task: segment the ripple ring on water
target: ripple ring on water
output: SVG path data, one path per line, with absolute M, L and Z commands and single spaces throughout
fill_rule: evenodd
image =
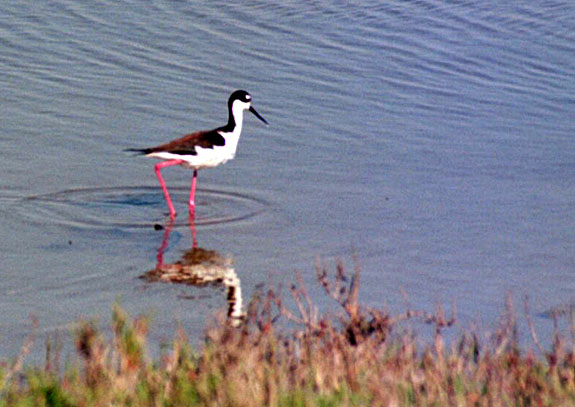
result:
M 56 223 L 76 227 L 107 228 L 124 228 L 128 229 L 147 228 L 168 218 L 157 218 L 167 210 L 161 191 L 158 187 L 144 186 L 120 186 L 118 187 L 88 188 L 70 189 L 47 194 L 31 196 L 19 201 L 18 206 L 25 216 L 42 223 Z M 270 205 L 265 200 L 246 194 L 229 191 L 212 189 L 200 189 L 195 224 L 199 226 L 229 224 L 251 219 L 264 212 Z M 186 202 L 186 195 L 189 191 L 184 187 L 172 187 L 170 191 L 174 196 L 174 202 Z M 187 208 L 180 208 L 180 215 L 176 218 L 175 227 L 189 224 Z

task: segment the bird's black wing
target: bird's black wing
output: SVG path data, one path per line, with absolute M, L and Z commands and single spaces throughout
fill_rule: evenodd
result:
M 196 147 L 209 148 L 214 148 L 214 146 L 225 146 L 225 138 L 219 134 L 217 130 L 210 130 L 208 131 L 200 131 L 189 134 L 164 144 L 155 147 L 144 149 L 130 149 L 125 151 L 132 151 L 144 154 L 148 154 L 156 152 L 165 152 L 182 155 L 197 155 Z

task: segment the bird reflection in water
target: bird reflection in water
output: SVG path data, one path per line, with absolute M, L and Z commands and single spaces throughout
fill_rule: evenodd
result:
M 227 313 L 229 323 L 234 326 L 239 326 L 244 318 L 240 280 L 236 274 L 231 256 L 224 256 L 216 251 L 202 248 L 197 245 L 196 229 L 194 221 L 190 217 L 190 228 L 193 243 L 192 248 L 184 252 L 180 260 L 174 263 L 164 263 L 164 255 L 174 225 L 173 221 L 169 221 L 165 228 L 162 243 L 158 250 L 156 268 L 144 274 L 141 278 L 150 282 L 165 282 L 198 286 L 214 285 L 225 287 L 227 295 L 228 309 Z

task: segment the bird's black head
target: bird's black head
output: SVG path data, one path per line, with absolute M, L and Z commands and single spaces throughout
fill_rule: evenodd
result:
M 268 123 L 251 105 L 252 97 L 247 91 L 243 90 L 235 90 L 231 95 L 228 102 L 229 109 L 231 113 L 235 110 L 233 106 L 237 106 L 243 110 L 248 110 L 254 114 L 255 116 L 266 124 Z
M 250 103 L 252 99 L 251 95 L 246 91 L 244 90 L 235 90 L 231 95 L 228 102 L 230 106 L 232 105 L 234 101 L 238 100 L 245 103 Z

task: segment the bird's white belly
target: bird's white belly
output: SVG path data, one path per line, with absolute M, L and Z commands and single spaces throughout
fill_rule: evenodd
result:
M 196 147 L 197 155 L 195 156 L 186 156 L 182 158 L 186 163 L 182 165 L 195 169 L 212 168 L 225 163 L 229 160 L 234 158 L 235 150 L 231 151 L 225 148 L 225 146 L 208 149 L 206 148 Z

